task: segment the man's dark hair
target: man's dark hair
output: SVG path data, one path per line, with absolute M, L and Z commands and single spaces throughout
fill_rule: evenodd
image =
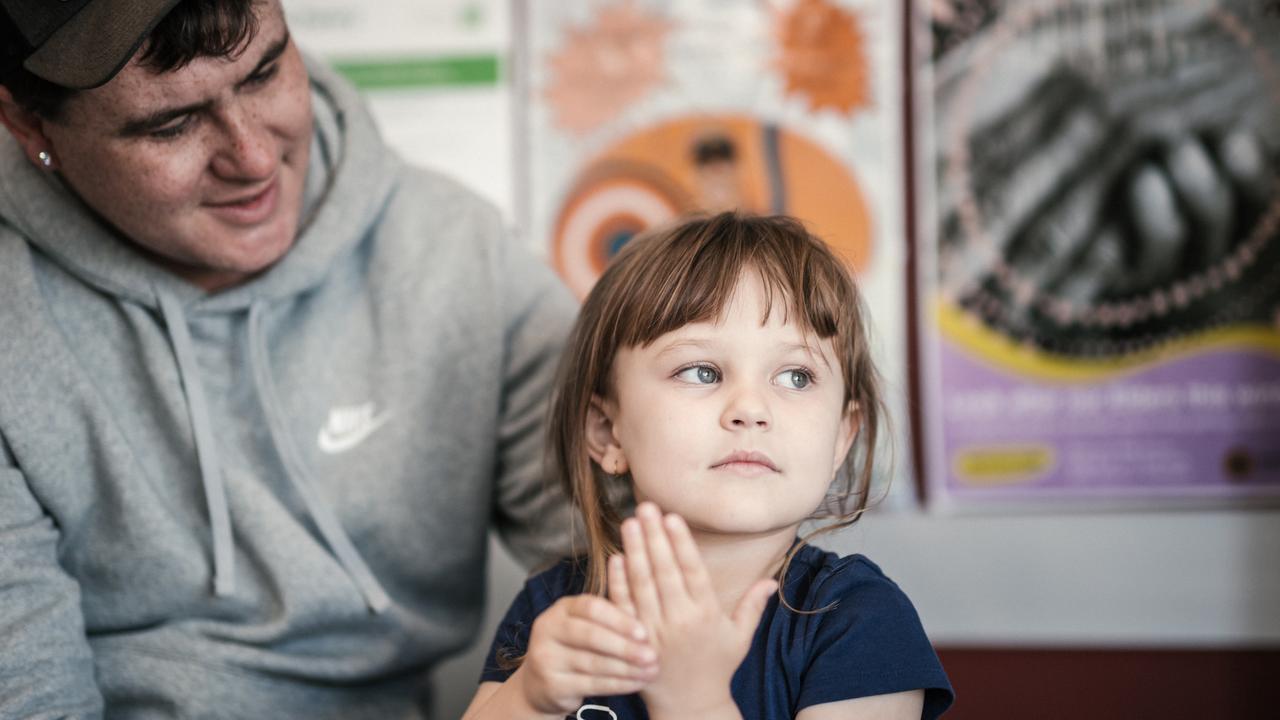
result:
M 243 51 L 252 40 L 257 29 L 257 20 L 253 6 L 261 0 L 183 0 L 159 22 L 142 45 L 140 63 L 157 74 L 180 69 L 199 57 L 231 56 Z M 4 86 L 9 89 L 17 103 L 27 110 L 49 120 L 58 120 L 67 101 L 78 92 L 45 80 L 20 67 L 3 81 Z

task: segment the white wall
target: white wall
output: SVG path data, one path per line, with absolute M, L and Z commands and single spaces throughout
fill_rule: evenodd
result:
M 841 551 L 863 552 L 876 561 L 911 595 L 935 644 L 956 645 L 1251 646 L 1280 643 L 1280 512 L 1185 511 L 1174 513 L 1127 513 L 961 517 L 938 517 L 916 514 L 870 517 L 834 541 Z

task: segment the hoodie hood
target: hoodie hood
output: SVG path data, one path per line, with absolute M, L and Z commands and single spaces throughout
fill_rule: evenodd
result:
M 355 90 L 321 63 L 307 57 L 315 119 L 315 132 L 304 194 L 304 209 L 295 243 L 282 259 L 257 277 L 212 295 L 142 258 L 130 241 L 102 222 L 95 213 L 69 191 L 59 179 L 21 159 L 21 149 L 6 133 L 0 141 L 0 166 L 12 169 L 0 176 L 0 220 L 11 225 L 52 260 L 87 283 L 113 295 L 159 310 L 162 296 L 173 298 L 187 311 L 214 312 L 244 310 L 256 302 L 290 297 L 314 287 L 359 244 L 372 218 L 381 211 L 394 184 L 400 161 L 386 148 Z

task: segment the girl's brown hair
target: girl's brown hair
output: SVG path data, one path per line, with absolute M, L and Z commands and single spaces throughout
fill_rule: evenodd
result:
M 840 468 L 824 503 L 814 517 L 835 520 L 804 538 L 851 525 L 867 507 L 874 451 L 884 415 L 878 375 L 872 363 L 864 329 L 862 300 L 846 264 L 797 220 L 780 216 L 753 216 L 729 212 L 710 217 L 701 217 L 633 239 L 612 261 L 586 299 L 562 359 L 549 420 L 549 453 L 554 477 L 560 477 L 582 516 L 588 547 L 584 555 L 587 593 L 604 594 L 607 557 L 621 551 L 620 526 L 630 494 L 624 479 L 606 474 L 589 456 L 584 436 L 593 395 L 609 397 L 611 367 L 618 349 L 646 346 L 665 334 L 694 322 L 715 320 L 730 301 L 744 270 L 760 275 L 766 291 L 766 320 L 776 300 L 805 332 L 832 342 L 844 379 L 846 408 L 858 414 L 858 440 Z

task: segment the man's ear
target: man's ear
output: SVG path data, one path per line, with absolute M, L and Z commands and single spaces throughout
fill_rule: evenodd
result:
M 37 115 L 23 108 L 13 97 L 12 92 L 6 87 L 0 84 L 0 121 L 15 139 L 31 162 L 38 167 L 47 167 L 40 159 L 40 153 L 44 152 L 52 155 L 53 151 L 51 142 L 44 132 L 46 121 Z
M 839 468 L 843 465 L 858 434 L 861 423 L 861 414 L 855 401 L 850 401 L 845 409 L 837 435 L 834 460 L 834 467 Z
M 614 431 L 613 418 L 616 408 L 612 402 L 593 394 L 588 409 L 585 431 L 586 444 L 589 455 L 605 472 L 614 475 L 624 474 L 628 468 L 626 458 Z

